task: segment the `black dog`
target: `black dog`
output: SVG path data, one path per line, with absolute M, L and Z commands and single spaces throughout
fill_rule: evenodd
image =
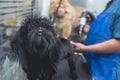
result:
M 70 67 L 70 74 L 72 79 L 75 80 L 77 79 L 77 75 L 75 73 L 75 66 L 74 57 L 74 53 L 73 49 L 68 40 L 61 38 L 56 37 L 56 33 L 54 29 L 54 27 L 52 23 L 49 19 L 45 18 L 33 18 L 27 17 L 29 18 L 26 18 L 24 22 L 23 22 L 21 27 L 13 39 L 11 43 L 12 49 L 17 55 L 20 60 L 20 61 L 22 64 L 23 69 L 26 73 L 29 80 L 56 80 L 57 68 L 59 62 L 61 58 L 66 58 Z

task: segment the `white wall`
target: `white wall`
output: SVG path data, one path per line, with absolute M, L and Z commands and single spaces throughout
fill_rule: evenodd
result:
M 90 11 L 94 13 L 96 15 L 97 15 L 104 10 L 105 7 L 108 1 L 111 1 L 109 0 L 92 0 L 94 2 L 90 2 L 91 0 L 87 0 L 87 7 L 86 7 L 88 11 Z
M 86 6 L 87 0 L 69 0 L 69 1 L 72 5 L 79 6 L 86 8 Z

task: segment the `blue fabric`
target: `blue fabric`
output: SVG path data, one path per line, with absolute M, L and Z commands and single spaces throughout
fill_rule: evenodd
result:
M 111 25 L 112 35 L 115 39 L 116 38 L 120 38 L 120 15 L 116 15 L 114 21 L 112 22 L 114 22 L 112 27 Z
M 120 14 L 120 0 L 114 0 L 112 4 L 110 5 L 106 11 L 109 12 L 115 13 L 116 14 Z
M 120 38 L 120 0 L 114 0 L 114 2 L 110 5 L 106 11 L 106 12 L 111 13 L 112 13 L 111 16 L 111 26 L 110 24 L 112 32 L 112 36 L 115 38 Z
M 95 80 L 116 80 L 116 76 L 118 67 L 118 61 L 120 52 L 116 53 L 101 54 L 90 52 L 88 52 L 84 54 L 87 60 L 89 65 L 90 65 L 91 72 L 94 79 Z M 112 38 L 111 25 L 111 16 L 112 14 L 108 12 L 104 12 L 102 13 L 95 19 L 91 25 L 90 29 L 88 33 L 88 36 L 86 40 L 86 45 L 90 45 L 103 42 Z
M 120 63 L 119 63 L 118 67 L 117 76 L 117 80 L 120 80 Z M 120 58 L 119 61 L 120 62 Z

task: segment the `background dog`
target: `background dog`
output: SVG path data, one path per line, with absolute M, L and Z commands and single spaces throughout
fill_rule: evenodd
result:
M 49 19 L 45 18 L 32 18 L 28 17 L 22 24 L 21 28 L 19 30 L 11 42 L 12 49 L 16 54 L 20 60 L 23 69 L 26 73 L 29 80 L 56 80 L 57 71 L 57 67 L 60 60 L 60 59 L 65 58 L 67 59 L 70 69 L 71 74 L 70 75 L 73 80 L 76 80 L 77 78 L 77 76 L 75 72 L 74 52 L 74 51 L 71 45 L 68 40 L 64 39 L 65 38 L 60 38 L 56 36 L 56 31 L 55 33 L 54 27 L 52 23 Z
M 84 10 L 84 8 L 77 6 L 72 6 L 69 2 L 68 0 L 62 0 L 61 5 L 60 3 L 60 8 L 58 8 L 58 11 L 56 17 L 55 15 L 57 7 L 58 7 L 59 3 L 60 0 L 51 0 L 50 6 L 49 13 L 52 19 L 53 17 L 54 19 L 54 15 L 55 17 L 56 29 L 58 35 L 63 37 L 67 39 L 68 39 L 69 35 L 70 36 L 72 29 L 73 28 L 77 27 L 78 25 L 81 14 Z

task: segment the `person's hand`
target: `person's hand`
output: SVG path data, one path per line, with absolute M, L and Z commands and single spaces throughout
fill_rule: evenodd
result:
M 86 45 L 84 45 L 80 43 L 77 43 L 72 41 L 69 43 L 71 43 L 76 52 L 83 52 L 83 50 L 85 46 Z

